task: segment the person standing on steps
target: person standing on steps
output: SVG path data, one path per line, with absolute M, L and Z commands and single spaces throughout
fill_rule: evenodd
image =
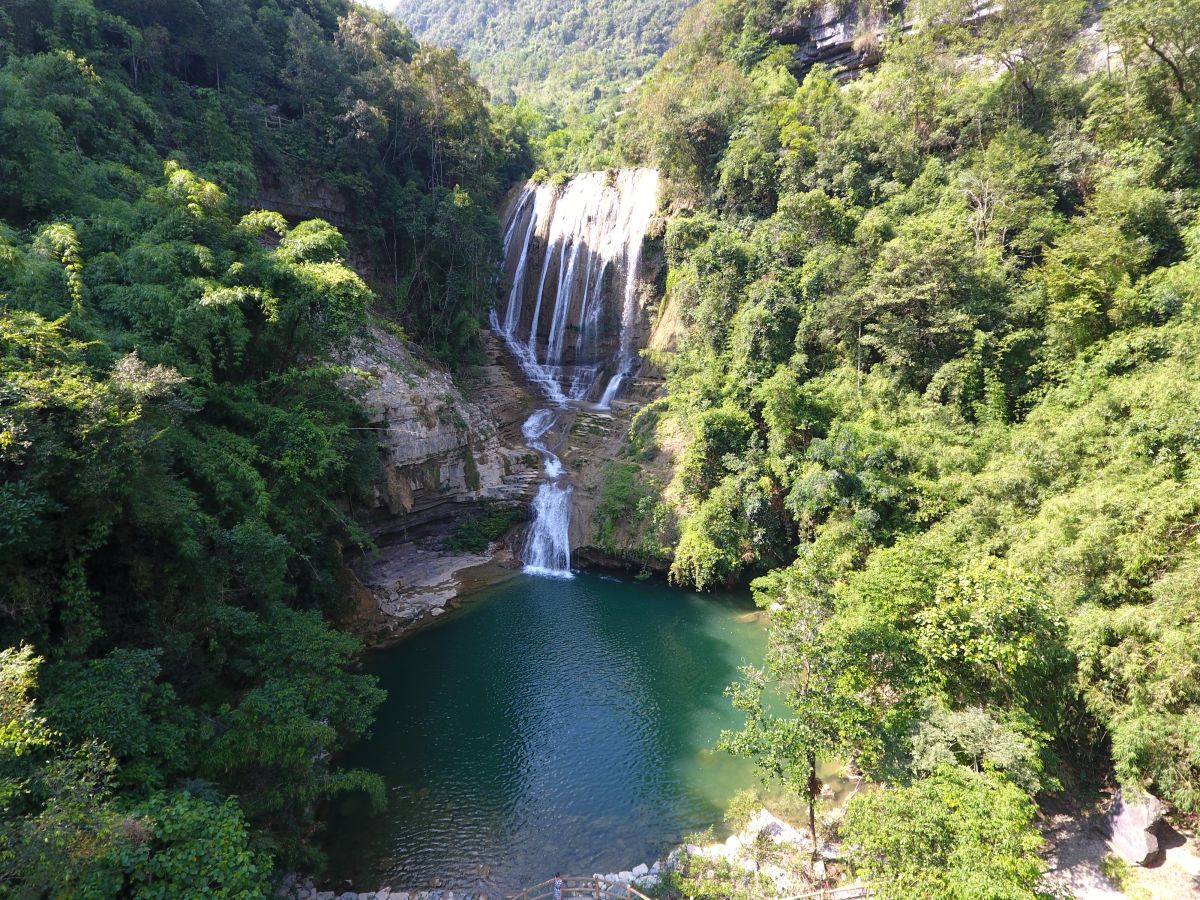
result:
M 554 900 L 562 900 L 562 895 L 563 881 L 560 873 L 556 873 L 553 886 L 554 890 Z

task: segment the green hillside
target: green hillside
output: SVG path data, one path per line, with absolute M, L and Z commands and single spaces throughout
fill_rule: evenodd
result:
M 624 548 L 634 563 L 667 564 L 675 581 L 707 589 L 749 580 L 771 619 L 775 654 L 767 673 L 752 673 L 733 696 L 751 719 L 727 746 L 759 761 L 765 774 L 807 792 L 817 758 L 845 757 L 888 788 L 854 805 L 843 829 L 865 876 L 896 880 L 883 896 L 1031 896 L 1039 869 L 1029 801 L 1065 789 L 1076 798 L 1109 783 L 1166 798 L 1182 822 L 1200 813 L 1200 552 L 1196 524 L 1200 514 L 1200 167 L 1196 139 L 1200 5 L 1111 2 L 1102 13 L 1104 40 L 1124 61 L 1107 65 L 1084 25 L 1084 3 L 1020 0 L 979 21 L 966 3 L 922 3 L 909 34 L 878 24 L 880 64 L 843 84 L 825 67 L 798 66 L 794 49 L 773 40 L 781 5 L 760 0 L 710 0 L 614 124 L 572 135 L 583 166 L 620 148 L 626 162 L 655 165 L 669 180 L 662 248 L 669 265 L 659 322 L 679 324 L 678 352 L 652 356 L 667 372 L 667 395 L 643 411 L 630 430 L 629 461 L 655 460 L 636 485 L 619 465 L 601 505 L 601 535 L 640 523 Z M 764 685 L 784 686 L 792 714 L 762 706 Z M 1005 847 L 990 870 L 971 847 Z M 722 889 L 689 884 L 683 893 L 718 896 Z
M 695 0 L 432 0 L 398 0 L 394 12 L 421 40 L 461 49 L 480 79 L 498 99 L 511 101 L 523 96 L 544 105 L 561 106 L 616 95 L 654 65 L 668 47 L 673 27 Z

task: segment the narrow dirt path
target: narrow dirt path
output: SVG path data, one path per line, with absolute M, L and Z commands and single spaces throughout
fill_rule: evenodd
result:
M 1200 900 L 1200 854 L 1195 835 L 1164 826 L 1159 834 L 1165 853 L 1162 862 L 1150 867 L 1126 866 L 1119 887 L 1104 874 L 1104 862 L 1111 852 L 1101 828 L 1102 818 L 1098 811 L 1070 810 L 1053 812 L 1041 827 L 1047 842 L 1045 857 L 1050 868 L 1044 880 L 1046 887 L 1080 900 Z

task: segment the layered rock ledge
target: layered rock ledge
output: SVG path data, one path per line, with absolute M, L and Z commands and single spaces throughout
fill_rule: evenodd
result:
M 511 556 L 500 542 L 481 552 L 448 551 L 442 547 L 464 519 L 495 507 L 525 507 L 535 489 L 540 472 L 538 458 L 524 444 L 519 429 L 530 408 L 530 396 L 509 370 L 500 342 L 485 335 L 488 362 L 455 379 L 447 370 L 418 356 L 403 340 L 379 327 L 347 360 L 356 371 L 346 382 L 370 413 L 371 425 L 379 437 L 380 469 L 370 504 L 353 512 L 367 528 L 378 549 L 373 555 L 351 561 L 351 592 L 357 597 L 354 625 L 372 641 L 385 640 L 441 614 L 461 592 L 482 582 L 474 570 L 491 563 L 505 564 Z

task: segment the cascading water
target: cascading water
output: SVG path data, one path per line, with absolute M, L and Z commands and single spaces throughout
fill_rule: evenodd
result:
M 553 406 L 537 410 L 522 427 L 527 444 L 542 456 L 545 478 L 534 500 L 524 559 L 528 572 L 570 576 L 570 535 L 571 487 L 551 443 L 575 408 L 609 409 L 624 381 L 634 372 L 637 362 L 635 343 L 639 309 L 639 273 L 646 230 L 657 206 L 658 176 L 653 170 L 637 169 L 616 173 L 594 172 L 578 176 L 560 188 L 547 184 L 527 184 L 512 206 L 504 233 L 505 272 L 512 280 L 503 309 L 492 311 L 491 326 L 504 340 L 528 378 Z
M 559 576 L 570 576 L 570 555 L 569 534 L 571 485 L 563 480 L 563 467 L 560 459 L 545 443 L 558 421 L 556 411 L 552 409 L 539 409 L 531 415 L 521 428 L 527 444 L 542 456 L 545 479 L 540 486 L 532 505 L 533 514 L 524 557 L 527 571 L 532 573 Z

